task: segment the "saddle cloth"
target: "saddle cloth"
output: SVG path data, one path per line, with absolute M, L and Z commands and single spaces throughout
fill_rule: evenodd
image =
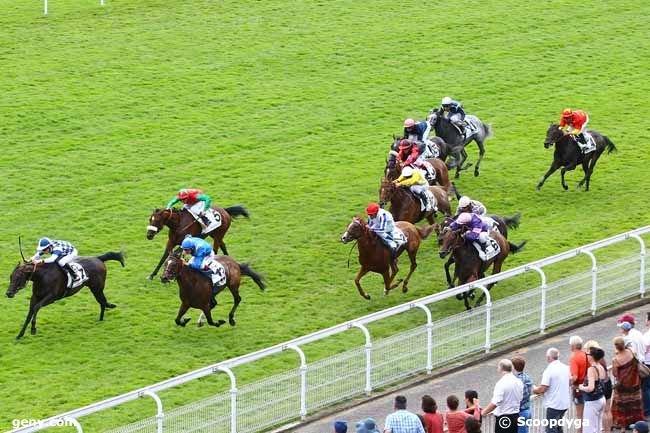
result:
M 400 247 L 407 242 L 407 239 L 403 232 L 399 228 L 395 227 L 394 231 L 392 232 L 393 240 L 394 241 L 396 245 L 396 249 Z
M 421 210 L 421 211 L 425 211 L 428 212 L 433 210 L 437 210 L 437 206 L 436 208 L 437 203 L 435 197 L 431 191 L 427 189 L 424 194 L 427 196 L 428 201 L 426 207 L 422 200 L 419 196 L 414 194 L 415 198 L 420 202 Z
M 492 237 L 488 237 L 488 244 L 487 251 L 484 251 L 479 242 L 473 242 L 473 246 L 475 247 L 478 252 L 480 259 L 485 262 L 493 258 L 500 253 L 500 248 L 498 243 Z
M 473 135 L 478 132 L 480 126 L 479 119 L 474 116 L 468 114 L 465 118 L 464 122 L 465 126 L 465 138 L 467 139 Z
M 222 287 L 226 284 L 227 280 L 227 276 L 225 267 L 215 258 L 206 263 L 210 272 L 210 277 L 212 281 L 213 286 L 213 290 Z
M 69 266 L 74 269 L 78 276 L 79 276 L 78 280 L 74 281 L 70 272 L 66 271 L 67 281 L 67 288 L 72 289 L 78 287 L 88 280 L 88 276 L 85 270 L 79 263 L 75 262 L 69 262 Z
M 425 148 L 424 155 L 423 155 L 425 159 L 433 158 L 437 158 L 436 159 L 440 157 L 440 149 L 438 145 L 432 141 L 430 140 L 426 140 L 425 143 Z
M 585 145 L 576 140 L 576 142 L 580 148 L 583 153 L 584 154 L 588 154 L 596 150 L 596 144 L 591 134 L 585 131 L 583 134 L 587 143 L 587 145 Z

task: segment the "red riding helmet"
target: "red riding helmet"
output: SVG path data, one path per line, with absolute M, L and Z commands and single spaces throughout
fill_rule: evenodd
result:
M 181 200 L 185 200 L 189 198 L 189 193 L 187 189 L 182 189 L 178 191 L 177 197 Z
M 572 109 L 568 108 L 562 111 L 562 118 L 569 120 L 572 119 L 573 115 Z
M 367 206 L 366 211 L 367 215 L 371 216 L 377 214 L 379 210 L 379 205 L 375 203 L 371 203 Z
M 411 140 L 406 139 L 402 139 L 399 143 L 399 149 L 402 150 L 407 149 L 411 147 L 413 143 Z

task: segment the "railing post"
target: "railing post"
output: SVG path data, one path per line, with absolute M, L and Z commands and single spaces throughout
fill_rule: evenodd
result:
M 227 367 L 220 366 L 215 368 L 215 372 L 220 371 L 225 373 L 229 376 L 231 384 L 230 392 L 231 394 L 231 424 L 230 433 L 237 433 L 237 392 L 236 379 L 234 374 L 231 369 Z
M 629 235 L 639 241 L 640 245 L 640 297 L 644 297 L 645 293 L 645 258 L 646 250 L 645 243 L 641 237 L 637 235 L 633 234 L 634 235 Z
M 485 347 L 485 352 L 489 353 L 491 346 L 490 336 L 491 332 L 491 309 L 492 305 L 490 293 L 488 289 L 484 285 L 480 284 L 472 284 L 471 288 L 478 288 L 482 290 L 485 296 L 486 300 L 486 305 L 485 303 L 486 311 L 486 324 Z
M 64 417 L 63 419 L 64 423 L 71 423 L 76 429 L 77 433 L 83 433 L 83 430 L 79 422 L 75 418 L 69 417 Z
M 307 370 L 306 359 L 305 355 L 301 348 L 296 345 L 292 344 L 287 346 L 287 348 L 293 350 L 298 353 L 301 362 L 299 370 L 300 370 L 301 381 L 300 404 L 300 416 L 303 421 L 307 415 L 306 402 L 306 374 Z
M 44 0 L 44 15 L 47 16 L 48 14 L 48 0 Z
M 146 396 L 150 397 L 155 401 L 157 409 L 156 420 L 157 418 L 157 433 L 163 433 L 163 424 L 164 418 L 163 407 L 162 402 L 158 395 L 151 391 L 147 390 L 142 392 L 142 396 Z
M 592 262 L 592 270 L 591 268 L 592 276 L 592 295 L 591 310 L 592 316 L 595 316 L 597 308 L 597 262 L 594 254 L 590 251 L 585 250 L 581 250 L 580 253 L 587 255 L 591 258 Z
M 366 359 L 366 379 L 365 394 L 370 395 L 372 391 L 371 380 L 372 365 L 371 360 L 372 343 L 369 331 L 363 324 L 355 323 L 351 325 L 361 330 L 364 334 L 366 341 L 365 345 Z
M 539 273 L 541 280 L 541 300 L 540 323 L 540 333 L 543 334 L 545 330 L 546 320 L 546 295 L 547 285 L 546 276 L 544 272 L 540 267 L 536 266 L 530 266 L 529 269 L 533 270 Z
M 428 307 L 420 302 L 414 304 L 415 307 L 422 309 L 425 313 L 427 317 L 427 322 L 426 326 L 427 330 L 427 359 L 426 368 L 427 374 L 431 374 L 433 369 L 432 364 L 432 336 L 433 326 L 431 313 Z

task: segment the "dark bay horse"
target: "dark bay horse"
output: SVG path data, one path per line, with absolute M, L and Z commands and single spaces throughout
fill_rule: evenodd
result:
M 22 338 L 31 319 L 31 334 L 35 335 L 37 331 L 36 326 L 36 318 L 40 309 L 60 299 L 71 296 L 80 291 L 82 287 L 87 286 L 100 306 L 100 313 L 99 320 L 103 321 L 105 309 L 111 309 L 117 306 L 108 302 L 104 294 L 104 290 L 107 271 L 104 261 L 112 260 L 119 261 L 124 267 L 124 259 L 121 252 L 109 252 L 96 257 L 76 257 L 75 262 L 81 264 L 89 278 L 81 285 L 73 289 L 67 289 L 67 274 L 55 263 L 43 263 L 35 264 L 30 261 L 25 261 L 16 265 L 10 277 L 10 284 L 5 296 L 13 298 L 17 292 L 25 287 L 28 281 L 32 281 L 32 295 L 29 310 L 24 323 L 16 339 Z
M 474 175 L 479 176 L 480 165 L 485 153 L 485 148 L 484 144 L 487 139 L 492 136 L 492 132 L 491 125 L 487 125 L 475 116 L 466 114 L 465 121 L 476 126 L 476 132 L 466 138 L 451 121 L 447 119 L 439 109 L 432 109 L 427 119 L 437 136 L 443 139 L 447 144 L 453 148 L 460 146 L 462 149 L 460 159 L 457 160 L 455 178 L 460 177 L 460 171 L 470 168 L 471 164 L 463 165 L 467 158 L 467 154 L 464 148 L 473 141 L 477 143 L 479 150 L 479 158 L 475 166 Z
M 392 180 L 382 177 L 379 193 L 379 203 L 382 208 L 388 203 L 390 203 L 390 211 L 395 221 L 406 221 L 414 224 L 425 218 L 432 225 L 435 221 L 436 211 L 422 211 L 420 201 L 408 188 L 395 185 Z M 447 216 L 451 214 L 451 210 L 448 195 L 444 188 L 440 186 L 429 186 L 428 189 L 433 195 L 436 201 L 438 210 L 442 213 Z
M 517 245 L 505 239 L 498 231 L 494 230 L 490 231 L 490 236 L 499 244 L 500 250 L 499 254 L 486 262 L 482 261 L 473 245 L 465 240 L 462 236 L 462 230 L 452 230 L 451 227 L 444 227 L 439 235 L 439 254 L 441 258 L 445 258 L 448 254 L 452 253 L 455 264 L 455 268 L 454 275 L 458 278 L 460 286 L 485 277 L 485 271 L 491 267 L 493 268 L 492 275 L 499 273 L 505 260 L 509 254 L 514 254 L 520 251 L 524 246 L 526 242 Z M 463 299 L 467 310 L 471 309 L 468 299 L 472 294 L 473 289 L 463 294 Z M 476 302 L 475 307 L 479 306 L 485 297 L 484 292 Z M 492 283 L 486 286 L 488 292 L 496 283 Z
M 586 183 L 585 191 L 589 190 L 590 179 L 597 161 L 606 149 L 608 154 L 617 150 L 613 142 L 606 136 L 594 131 L 588 131 L 596 143 L 596 150 L 586 155 L 582 153 L 573 135 L 566 134 L 560 129 L 559 125 L 552 123 L 547 131 L 544 147 L 547 149 L 555 144 L 554 157 L 551 166 L 542 179 L 535 188 L 538 190 L 542 187 L 548 177 L 552 175 L 558 168 L 562 167 L 561 172 L 561 184 L 565 191 L 569 189 L 565 181 L 565 172 L 574 170 L 578 164 L 581 164 L 585 175 L 583 179 L 577 185 L 578 190 Z
M 262 291 L 266 287 L 262 276 L 256 272 L 246 263 L 239 263 L 228 256 L 217 256 L 216 260 L 224 266 L 227 276 L 226 285 L 222 287 L 213 296 L 212 291 L 212 281 L 207 277 L 186 265 L 181 257 L 183 251 L 179 249 L 171 254 L 166 268 L 160 280 L 165 283 L 176 280 L 179 287 L 179 295 L 181 303 L 175 322 L 179 326 L 185 327 L 190 320 L 189 318 L 182 319 L 189 308 L 201 309 L 209 325 L 218 327 L 226 322 L 222 320 L 214 321 L 211 315 L 211 311 L 217 304 L 215 296 L 228 286 L 235 303 L 229 313 L 229 324 L 233 327 L 236 323 L 234 317 L 235 312 L 241 301 L 239 290 L 242 275 L 250 277 Z
M 184 209 L 155 209 L 150 217 L 146 236 L 148 240 L 152 240 L 158 232 L 162 231 L 165 225 L 169 228 L 167 243 L 163 254 L 159 262 L 152 273 L 148 277 L 149 281 L 153 279 L 175 246 L 180 245 L 186 234 L 203 238 L 209 236 L 213 238 L 215 252 L 221 249 L 224 254 L 228 255 L 227 249 L 223 239 L 230 226 L 233 217 L 243 216 L 249 219 L 249 212 L 242 206 L 233 206 L 227 208 L 211 207 L 221 216 L 221 225 L 216 229 L 206 235 L 201 233 L 203 228 L 200 224 L 188 210 Z
M 366 299 L 371 299 L 370 295 L 360 285 L 361 278 L 368 272 L 374 272 L 382 275 L 384 282 L 384 296 L 391 290 L 398 287 L 402 280 L 393 283 L 395 277 L 399 270 L 396 260 L 391 262 L 391 253 L 376 234 L 370 230 L 364 219 L 355 216 L 341 237 L 341 242 L 345 244 L 354 240 L 358 240 L 359 260 L 361 267 L 355 279 L 355 283 L 360 295 Z M 402 292 L 406 293 L 408 289 L 408 283 L 417 266 L 416 257 L 421 241 L 427 238 L 433 230 L 434 226 L 418 227 L 404 221 L 396 221 L 396 225 L 406 236 L 407 242 L 401 246 L 397 253 L 398 258 L 404 250 L 408 253 L 410 264 L 409 273 L 403 281 Z

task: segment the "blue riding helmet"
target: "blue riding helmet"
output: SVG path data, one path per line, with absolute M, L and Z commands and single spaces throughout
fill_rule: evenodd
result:
M 42 252 L 43 251 L 52 244 L 52 242 L 49 238 L 45 237 L 44 237 L 39 240 L 39 241 L 37 249 L 38 252 Z
M 184 249 L 194 250 L 195 246 L 193 240 L 191 239 L 191 235 L 187 235 L 183 241 L 182 240 L 181 248 Z

